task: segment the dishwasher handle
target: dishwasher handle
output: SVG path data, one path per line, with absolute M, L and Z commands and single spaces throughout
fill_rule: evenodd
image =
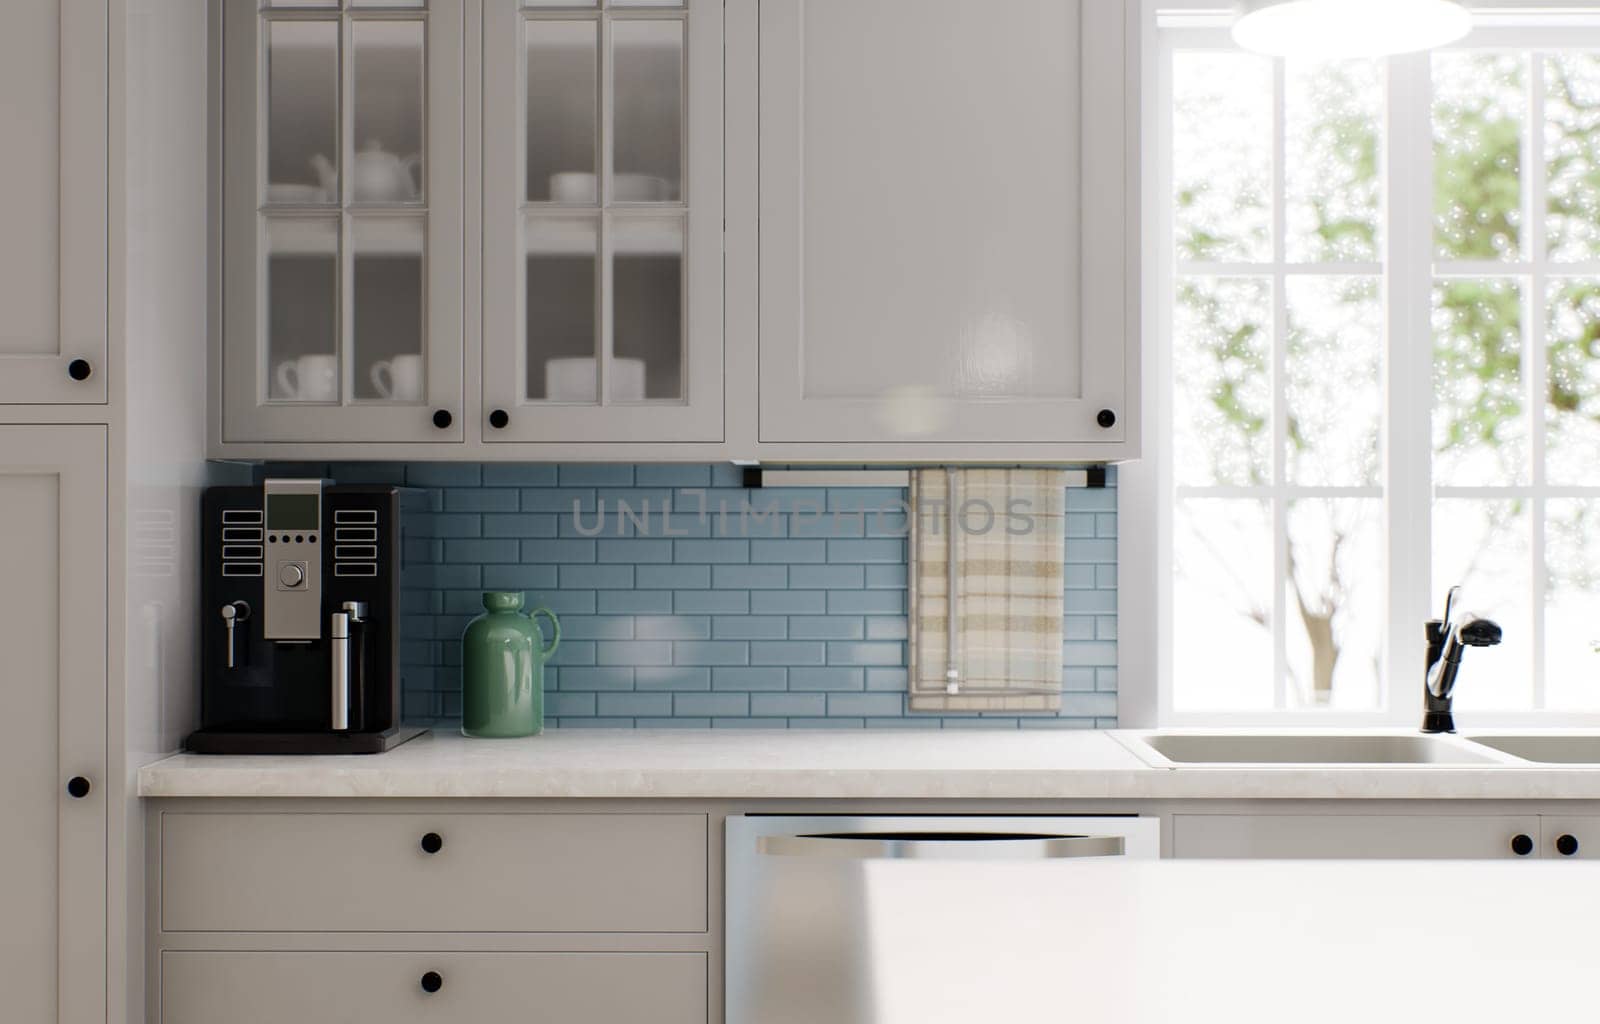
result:
M 758 838 L 757 849 L 762 855 L 845 860 L 1055 860 L 1125 856 L 1125 839 L 1120 836 L 1107 836 L 990 832 L 863 832 L 768 836 Z

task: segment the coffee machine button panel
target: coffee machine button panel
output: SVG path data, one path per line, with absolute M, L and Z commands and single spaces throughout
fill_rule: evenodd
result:
M 294 642 L 315 641 L 325 638 L 326 619 L 322 607 L 322 555 L 317 543 L 322 523 L 322 481 L 269 479 L 263 483 L 266 533 L 277 541 L 269 541 L 272 587 L 266 591 L 262 616 L 262 635 L 265 640 Z

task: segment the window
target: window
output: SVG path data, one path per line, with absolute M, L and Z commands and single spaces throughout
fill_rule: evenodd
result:
M 1384 61 L 1279 61 L 1234 50 L 1225 27 L 1191 19 L 1159 33 L 1161 262 L 1150 353 L 1151 435 L 1165 445 L 1137 472 L 1152 493 L 1163 723 L 1305 719 L 1411 722 L 1420 711 L 1424 619 L 1438 614 L 1450 585 L 1462 584 L 1467 604 L 1505 626 L 1504 646 L 1474 653 L 1456 702 L 1480 721 L 1528 712 L 1600 713 L 1600 31 L 1579 25 L 1482 27 L 1460 48 Z

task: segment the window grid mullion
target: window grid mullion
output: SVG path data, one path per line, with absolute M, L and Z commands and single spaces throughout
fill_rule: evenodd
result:
M 1530 466 L 1534 495 L 1531 507 L 1532 664 L 1533 707 L 1543 711 L 1546 706 L 1545 632 L 1548 583 L 1545 489 L 1548 483 L 1545 449 L 1547 435 L 1546 398 L 1547 362 L 1546 267 L 1549 261 L 1546 216 L 1548 187 L 1544 157 L 1546 88 L 1545 65 L 1542 54 L 1536 51 L 1529 56 L 1527 151 L 1524 157 L 1527 208 L 1524 214 L 1527 254 L 1533 266 L 1524 302 L 1523 359 L 1529 421 Z
M 1287 133 L 1286 60 L 1273 59 L 1273 147 L 1272 220 L 1274 272 L 1272 285 L 1274 329 L 1271 389 L 1272 393 L 1273 485 L 1280 488 L 1287 484 L 1287 351 L 1289 343 L 1289 320 L 1284 267 L 1287 262 Z M 1288 500 L 1281 495 L 1272 499 L 1273 533 L 1273 611 L 1274 707 L 1282 711 L 1288 708 L 1288 669 L 1287 638 L 1289 569 Z

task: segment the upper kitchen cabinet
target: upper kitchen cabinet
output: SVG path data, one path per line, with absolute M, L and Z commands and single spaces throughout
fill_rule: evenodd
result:
M 222 39 L 223 169 L 220 185 L 223 233 L 222 332 L 219 375 L 223 442 L 459 442 L 463 437 L 463 0 L 266 0 L 218 0 Z
M 483 434 L 488 442 L 591 443 L 714 443 L 723 441 L 723 2 L 709 0 L 486 0 L 484 13 L 483 294 Z
M 102 0 L 6 0 L 0 7 L 0 126 L 6 144 L 4 187 L 0 189 L 0 391 L 0 404 L 102 403 L 106 402 L 108 211 L 108 4 Z
M 1122 459 L 1138 456 L 1138 316 L 1139 154 L 1137 3 L 1096 0 L 756 0 L 759 12 L 759 314 L 759 441 L 792 452 L 826 450 L 961 459 L 1004 450 L 1006 457 Z

